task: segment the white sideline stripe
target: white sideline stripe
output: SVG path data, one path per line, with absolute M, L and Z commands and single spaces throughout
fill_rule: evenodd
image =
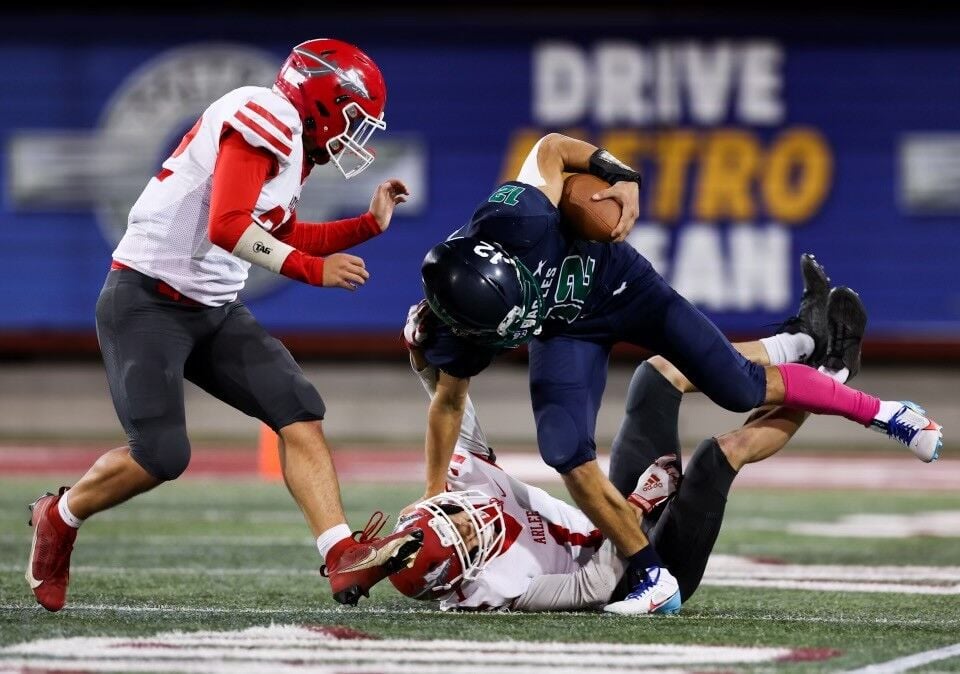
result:
M 153 665 L 168 671 L 171 664 L 207 662 L 219 665 L 225 662 L 271 664 L 275 662 L 325 666 L 333 662 L 358 666 L 365 662 L 379 671 L 382 663 L 390 663 L 406 671 L 412 665 L 436 665 L 450 669 L 450 664 L 460 663 L 475 670 L 496 666 L 497 671 L 511 671 L 512 667 L 550 666 L 551 671 L 634 671 L 638 659 L 648 666 L 666 665 L 762 663 L 789 656 L 790 648 L 651 644 L 578 643 L 547 642 L 389 639 L 373 640 L 341 639 L 318 630 L 294 625 L 273 625 L 226 632 L 173 632 L 143 637 L 79 637 L 46 639 L 0 648 L 1 654 L 55 658 L 58 665 L 77 663 L 89 667 L 92 660 L 131 661 Z M 577 664 L 576 669 L 569 669 L 572 662 Z
M 933 581 L 960 582 L 960 566 L 903 566 L 825 565 L 783 564 L 763 562 L 740 556 L 716 554 L 709 559 L 706 572 L 710 578 L 745 577 L 754 578 L 871 581 Z
M 741 556 L 715 555 L 709 560 L 702 584 L 713 586 L 843 592 L 891 593 L 935 595 L 960 595 L 960 566 L 906 566 L 814 565 L 762 563 Z
M 960 594 L 960 566 L 908 566 L 814 565 L 761 563 L 748 558 L 726 555 L 714 555 L 709 561 L 703 581 L 704 585 L 724 587 L 748 587 L 793 590 L 948 595 Z M 318 572 L 313 569 L 297 568 L 227 567 L 111 567 L 92 565 L 79 565 L 72 568 L 75 573 L 109 575 L 211 576 L 232 577 L 253 576 L 264 577 L 314 577 Z M 17 572 L 22 570 L 22 565 L 0 565 L 0 571 Z
M 263 547 L 304 545 L 310 547 L 315 547 L 315 540 L 307 536 L 222 536 L 170 535 L 149 535 L 141 536 L 132 532 L 125 535 L 127 541 L 139 546 L 150 545 L 161 546 L 167 549 L 193 547 L 209 545 L 223 547 Z M 82 536 L 83 544 L 92 543 L 116 544 L 119 538 L 116 534 L 92 535 Z M 26 536 L 15 534 L 0 534 L 0 542 L 6 543 L 21 544 Z
M 201 663 L 179 662 L 146 663 L 132 660 L 86 660 L 70 663 L 55 659 L 13 659 L 8 661 L 0 661 L 0 674 L 23 674 L 24 670 L 31 671 L 46 669 L 57 672 L 81 672 L 85 674 L 90 671 L 109 672 L 172 672 L 180 674 L 264 674 L 264 663 L 228 662 L 207 662 Z M 580 674 L 591 670 L 581 667 L 567 668 L 521 667 L 493 665 L 489 668 L 484 664 L 453 665 L 377 663 L 373 670 L 369 664 L 356 665 L 349 663 L 338 663 L 329 667 L 314 663 L 307 667 L 276 662 L 270 662 L 268 671 L 272 674 L 367 674 L 374 670 L 378 674 Z M 601 671 L 620 671 L 632 674 L 691 674 L 690 670 L 671 668 L 612 670 L 608 668 Z
M 843 618 L 816 616 L 751 615 L 747 616 L 732 614 L 713 614 L 705 616 L 682 615 L 682 620 L 712 623 L 719 621 L 737 621 L 754 622 L 760 620 L 775 622 L 829 624 L 870 624 L 907 627 L 930 626 L 960 626 L 960 619 L 895 619 L 879 618 L 868 620 L 861 618 Z M 95 605 L 81 604 L 68 604 L 62 613 L 77 612 L 166 613 L 260 615 L 289 615 L 305 612 L 303 607 L 283 609 L 209 607 L 205 608 L 174 605 L 139 606 L 104 604 Z M 310 616 L 317 619 L 327 615 L 332 619 L 360 613 L 367 615 L 382 615 L 394 617 L 424 615 L 450 615 L 450 613 L 434 609 L 407 608 L 402 609 L 379 607 L 341 608 L 309 608 Z M 46 615 L 43 609 L 35 604 L 0 604 L 0 610 L 19 611 L 35 610 L 40 614 Z M 498 612 L 469 612 L 463 619 L 502 619 L 503 614 Z M 541 618 L 544 613 L 513 612 L 510 619 L 527 618 Z M 597 616 L 596 612 L 565 612 L 564 615 L 584 615 Z M 617 620 L 612 615 L 608 620 Z M 637 618 L 622 618 L 632 620 Z
M 844 674 L 897 674 L 934 662 L 956 656 L 960 656 L 960 642 L 953 645 L 923 652 L 868 666 L 854 670 L 849 670 Z
M 789 522 L 786 527 L 787 533 L 825 537 L 850 538 L 906 538 L 915 536 L 960 537 L 960 511 L 924 511 L 905 514 L 894 514 L 856 513 L 844 515 L 834 522 Z
M 704 578 L 701 584 L 707 586 L 713 586 L 793 590 L 902 594 L 939 595 L 960 595 L 960 584 L 946 587 L 942 586 L 913 585 L 889 583 L 864 583 L 821 581 L 780 580 L 764 579 L 712 579 Z
M 240 576 L 319 577 L 318 569 L 320 564 L 318 559 L 317 568 L 312 570 L 300 568 L 246 568 L 242 567 L 222 568 L 190 567 L 113 567 L 78 565 L 71 565 L 71 572 L 94 575 L 137 575 L 212 576 Z M 24 565 L 0 565 L 0 572 L 15 572 L 24 570 Z

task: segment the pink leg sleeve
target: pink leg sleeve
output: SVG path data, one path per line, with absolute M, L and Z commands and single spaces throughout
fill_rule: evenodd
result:
M 870 424 L 880 407 L 880 399 L 840 383 L 811 367 L 793 363 L 777 365 L 783 379 L 785 392 L 784 405 L 819 414 L 839 415 L 866 426 Z

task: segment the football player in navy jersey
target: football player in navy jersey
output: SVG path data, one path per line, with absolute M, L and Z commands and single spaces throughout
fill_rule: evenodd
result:
M 475 210 L 469 222 L 427 253 L 421 271 L 427 306 L 443 323 L 418 344 L 418 321 L 428 318 L 424 304 L 408 320 L 407 337 L 441 373 L 429 409 L 426 442 L 426 498 L 444 491 L 446 470 L 459 432 L 470 378 L 484 370 L 498 353 L 528 342 L 530 390 L 541 457 L 560 473 L 573 499 L 627 559 L 636 584 L 621 612 L 673 612 L 680 599 L 677 583 L 648 542 L 625 500 L 597 466 L 594 431 L 605 382 L 609 350 L 617 341 L 636 344 L 666 357 L 701 391 L 730 411 L 747 411 L 769 402 L 813 412 L 840 415 L 899 439 L 923 461 L 936 460 L 942 443 L 942 429 L 912 402 L 884 401 L 844 385 L 809 365 L 819 365 L 828 342 L 824 317 L 803 311 L 776 336 L 734 347 L 708 318 L 671 288 L 625 239 L 639 210 L 640 174 L 594 145 L 558 134 L 549 134 L 533 146 L 516 181 L 506 182 Z M 612 185 L 592 198 L 618 200 L 625 214 L 607 243 L 581 241 L 563 224 L 558 207 L 566 172 L 590 172 Z M 855 327 L 841 322 L 839 329 L 854 338 Z

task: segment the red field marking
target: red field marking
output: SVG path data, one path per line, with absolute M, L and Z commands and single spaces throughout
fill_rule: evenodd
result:
M 794 650 L 789 654 L 776 660 L 780 662 L 814 662 L 826 660 L 841 655 L 842 651 L 837 649 L 829 648 L 799 648 Z
M 339 640 L 366 640 L 379 639 L 380 637 L 375 636 L 354 628 L 343 625 L 305 625 L 304 627 L 310 631 L 319 633 L 333 638 Z
M 960 481 L 960 459 L 942 459 L 931 464 L 923 464 L 904 451 L 903 455 L 845 455 L 829 454 L 779 455 L 769 460 L 744 467 L 733 487 L 793 489 L 866 489 L 955 491 Z M 344 481 L 395 482 L 417 482 L 423 478 L 423 451 L 420 447 L 401 445 L 394 447 L 351 445 L 334 449 L 334 458 L 339 477 Z M 0 445 L 0 476 L 17 476 L 83 473 L 106 448 Z M 186 477 L 257 477 L 257 458 L 255 449 L 195 448 Z M 531 482 L 557 482 L 557 474 L 544 464 L 536 451 L 499 451 L 498 463 L 516 478 Z M 601 467 L 606 470 L 606 459 L 600 459 Z

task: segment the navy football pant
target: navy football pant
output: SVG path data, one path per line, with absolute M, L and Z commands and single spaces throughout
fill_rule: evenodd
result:
M 699 389 L 719 405 L 731 411 L 744 412 L 761 405 L 766 397 L 766 375 L 763 367 L 745 359 L 710 320 L 651 270 L 650 274 L 625 291 L 630 294 L 615 309 L 574 323 L 569 332 L 585 330 L 591 334 L 590 340 L 566 335 L 533 340 L 529 347 L 530 362 L 529 369 L 531 400 L 537 427 L 540 453 L 546 463 L 563 474 L 597 457 L 594 436 L 596 419 L 605 385 L 610 345 L 617 342 L 627 342 L 642 346 L 667 358 Z
M 766 395 L 766 375 L 763 367 L 749 361 L 733 348 L 732 344 L 706 316 L 672 288 L 657 274 L 651 271 L 641 287 L 634 292 L 629 304 L 615 312 L 611 319 L 615 340 L 633 343 L 665 357 L 683 373 L 696 387 L 722 408 L 735 412 L 746 412 L 762 404 Z

